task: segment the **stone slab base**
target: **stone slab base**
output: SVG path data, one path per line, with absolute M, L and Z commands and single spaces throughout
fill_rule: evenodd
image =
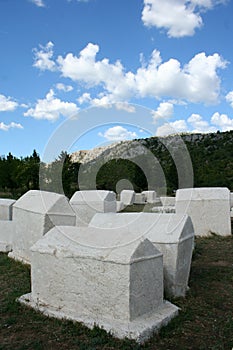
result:
M 14 251 L 10 251 L 12 252 L 9 252 L 8 257 L 20 262 L 24 264 L 29 264 L 30 266 L 30 261 L 21 256 L 15 252 Z
M 143 343 L 151 337 L 154 333 L 158 332 L 160 328 L 167 325 L 174 317 L 178 315 L 179 308 L 169 302 L 165 301 L 163 305 L 157 310 L 153 313 L 148 316 L 143 316 L 131 322 L 127 322 L 120 320 L 100 320 L 96 319 L 82 318 L 70 316 L 62 312 L 47 305 L 43 305 L 38 302 L 38 300 L 33 300 L 31 293 L 24 295 L 17 299 L 21 303 L 41 312 L 47 316 L 53 317 L 61 319 L 66 319 L 75 321 L 80 322 L 86 325 L 87 327 L 92 329 L 95 325 L 106 330 L 108 332 L 114 336 L 121 339 L 126 338 L 135 340 L 139 343 Z
M 0 242 L 0 252 L 5 253 L 9 253 L 12 249 L 12 245 L 8 243 L 4 242 Z

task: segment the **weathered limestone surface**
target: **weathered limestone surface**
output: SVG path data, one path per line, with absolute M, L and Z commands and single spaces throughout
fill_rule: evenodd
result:
M 151 204 L 156 203 L 160 200 L 157 198 L 157 194 L 156 191 L 143 191 L 142 194 L 144 194 L 146 199 L 146 202 Z
M 230 207 L 233 208 L 233 192 L 231 192 L 230 195 Z
M 18 199 L 13 206 L 13 220 L 15 227 L 15 233 L 13 239 L 13 251 L 8 255 L 16 260 L 20 260 L 26 263 L 30 263 L 31 257 L 30 247 L 40 238 L 48 232 L 53 226 L 68 225 L 75 225 L 75 216 L 66 196 L 55 193 L 35 190 L 31 190 Z
M 125 207 L 124 203 L 120 201 L 118 201 L 116 202 L 117 206 L 116 212 L 117 211 L 118 212 L 122 211 Z
M 128 337 L 141 342 L 149 338 L 153 331 L 157 330 L 177 314 L 178 308 L 163 300 L 163 270 L 162 255 L 149 240 L 138 238 L 136 234 L 129 233 L 125 230 L 117 230 L 113 235 L 111 229 L 102 229 L 87 227 L 55 227 L 32 247 L 32 294 L 21 297 L 20 301 L 39 309 L 47 314 L 62 318 L 67 318 L 80 321 L 92 328 L 95 324 L 121 338 Z
M 120 201 L 122 201 L 123 202 L 125 206 L 132 205 L 134 203 L 135 199 L 135 192 L 131 190 L 123 190 L 120 194 Z
M 200 236 L 207 236 L 213 233 L 219 235 L 226 236 L 231 235 L 230 205 L 230 191 L 226 188 L 214 188 L 201 188 L 181 189 L 176 192 L 176 214 L 186 214 L 190 216 L 194 226 L 195 235 Z
M 175 213 L 175 207 L 173 206 L 156 206 L 158 207 L 153 207 L 151 210 L 152 212 L 157 213 Z
M 13 221 L 9 220 L 10 221 L 4 220 L 0 220 L 0 252 L 9 252 L 12 250 L 12 246 L 13 238 L 15 234 L 15 226 Z
M 135 193 L 134 205 L 135 204 L 144 204 L 146 203 L 146 199 L 145 194 L 141 193 Z
M 165 197 L 160 197 L 160 200 L 163 206 L 175 206 L 175 202 L 176 198 L 175 197 L 167 196 Z
M 117 208 L 116 198 L 116 194 L 112 191 L 98 190 L 91 190 L 87 191 L 76 191 L 70 200 L 70 203 L 76 215 L 76 226 L 87 226 L 94 215 L 99 212 L 101 213 L 116 212 Z
M 0 220 L 12 220 L 12 207 L 15 202 L 16 201 L 12 199 L 8 199 L 0 198 Z
M 2 199 L 1 197 L 0 202 L 0 252 L 7 252 L 11 251 L 12 247 L 13 236 L 15 231 L 14 224 L 12 220 L 12 207 L 15 202 L 15 200 L 9 199 Z
M 129 232 L 134 233 L 139 237 L 147 238 L 163 253 L 164 275 L 164 285 L 167 295 L 176 297 L 180 296 L 184 296 L 187 290 L 194 242 L 194 230 L 190 218 L 186 215 L 143 213 L 100 214 L 96 214 L 90 223 L 90 226 L 94 228 L 112 229 L 112 236 L 116 231 L 126 230 Z

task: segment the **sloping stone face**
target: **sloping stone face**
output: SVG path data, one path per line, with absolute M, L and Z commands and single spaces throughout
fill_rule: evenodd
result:
M 119 230 L 125 230 L 136 233 L 138 237 L 148 238 L 154 245 L 157 249 L 163 253 L 164 277 L 164 286 L 167 295 L 177 297 L 184 296 L 188 288 L 188 284 L 194 241 L 194 229 L 190 218 L 186 215 L 144 213 L 123 213 L 119 214 L 96 214 L 90 223 L 93 228 L 112 228 L 112 235 Z
M 125 206 L 132 205 L 135 201 L 135 192 L 131 190 L 123 190 L 120 194 L 120 201 L 122 201 Z
M 76 226 L 88 226 L 89 223 L 94 215 L 99 212 L 101 213 L 116 212 L 117 208 L 116 196 L 114 192 L 112 191 L 92 190 L 87 191 L 76 191 L 70 200 L 70 204 L 72 207 L 76 215 Z
M 12 207 L 15 202 L 15 200 L 11 199 L 5 199 L 0 198 L 0 220 L 12 220 Z
M 55 193 L 42 191 L 33 191 L 28 192 L 18 199 L 13 206 L 13 220 L 15 228 L 15 231 L 13 239 L 13 251 L 8 255 L 16 260 L 20 260 L 26 263 L 30 263 L 31 255 L 30 248 L 33 244 L 50 230 L 53 226 L 66 225 L 75 225 L 75 216 L 66 196 Z

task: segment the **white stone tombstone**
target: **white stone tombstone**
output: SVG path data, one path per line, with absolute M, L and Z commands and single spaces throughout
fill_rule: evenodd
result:
M 117 201 L 116 204 L 117 204 L 117 208 L 116 211 L 119 212 L 123 210 L 124 210 L 125 206 L 123 202 L 119 201 Z
M 12 220 L 12 207 L 15 202 L 15 200 L 13 199 L 8 199 L 0 198 L 0 220 Z
M 9 253 L 9 257 L 22 261 L 26 263 L 30 263 L 31 253 L 30 248 L 33 244 L 50 230 L 53 226 L 68 225 L 75 225 L 76 217 L 66 197 L 60 194 L 50 192 L 35 190 L 31 190 L 18 199 L 13 206 L 13 220 L 15 227 L 15 233 L 13 239 L 13 251 Z
M 194 231 L 196 236 L 208 236 L 213 233 L 218 235 L 225 236 L 231 235 L 230 205 L 230 191 L 226 188 L 193 188 L 189 189 L 179 189 L 176 193 L 176 214 L 187 214 L 190 216 L 194 226 Z
M 186 215 L 166 214 L 142 213 L 100 214 L 95 215 L 89 225 L 94 228 L 113 229 L 112 235 L 117 229 L 118 231 L 125 230 L 135 233 L 138 237 L 148 238 L 163 254 L 164 274 L 164 286 L 167 295 L 177 297 L 184 296 L 188 288 L 188 283 L 190 271 L 193 247 L 194 243 L 194 230 L 190 218 Z
M 157 194 L 156 191 L 143 191 L 142 194 L 144 194 L 146 199 L 146 202 L 151 204 L 156 203 L 160 200 L 157 198 Z
M 151 210 L 152 212 L 157 213 L 175 213 L 175 207 L 173 206 L 156 206 L 158 207 L 153 207 Z
M 175 206 L 176 197 L 175 199 L 175 197 L 167 196 L 165 197 L 160 197 L 160 200 L 163 206 Z
M 163 300 L 163 270 L 162 255 L 149 240 L 140 239 L 134 234 L 130 234 L 124 230 L 113 235 L 111 230 L 95 229 L 87 227 L 55 227 L 32 247 L 32 293 L 21 297 L 20 301 L 40 310 L 46 314 L 61 318 L 66 318 L 82 322 L 91 328 L 96 324 L 120 338 L 128 337 L 141 342 L 145 340 L 156 330 L 166 323 L 179 312 L 177 307 Z
M 120 201 L 122 201 L 125 206 L 132 205 L 134 203 L 135 199 L 135 192 L 132 190 L 123 190 L 122 192 L 121 190 L 120 197 Z
M 134 205 L 135 204 L 144 204 L 146 203 L 146 199 L 145 194 L 141 193 L 135 193 Z
M 233 208 L 233 192 L 231 192 L 230 195 L 230 207 Z
M 72 207 L 76 215 L 76 226 L 87 226 L 94 215 L 99 212 L 101 213 L 116 212 L 117 208 L 116 198 L 116 194 L 112 191 L 98 190 L 88 190 L 86 191 L 76 191 L 70 200 L 70 204 Z
M 5 199 L 1 198 L 0 201 L 0 252 L 10 252 L 12 249 L 12 245 L 13 237 L 15 230 L 14 224 L 12 220 L 12 207 L 15 202 L 15 200 L 11 199 Z
M 9 220 L 0 220 L 0 252 L 2 252 L 6 253 L 11 251 L 12 250 L 12 246 L 13 238 L 15 234 L 15 226 L 13 221 Z

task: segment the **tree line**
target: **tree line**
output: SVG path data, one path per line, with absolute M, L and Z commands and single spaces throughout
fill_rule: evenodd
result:
M 0 157 L 0 197 L 5 197 L 17 199 L 29 190 L 36 189 L 41 189 L 59 193 L 63 193 L 70 198 L 75 191 L 79 190 L 78 179 L 80 168 L 80 163 L 71 161 L 71 156 L 66 152 L 61 152 L 59 157 L 49 164 L 42 163 L 39 154 L 34 150 L 32 155 L 22 158 L 17 158 L 10 153 L 6 156 Z M 233 192 L 233 131 L 228 132 L 207 134 L 189 134 L 181 136 L 186 145 L 192 162 L 194 174 L 194 187 L 227 187 Z M 117 184 L 121 179 L 125 179 L 129 181 L 137 193 L 148 189 L 148 179 L 142 170 L 133 159 L 113 159 L 101 166 L 96 175 L 96 179 L 94 188 L 89 188 L 87 182 L 87 189 L 103 189 L 116 191 Z M 167 194 L 172 195 L 178 188 L 178 178 L 176 166 L 170 153 L 157 137 L 152 137 L 147 139 L 137 140 L 145 146 L 154 154 L 164 173 L 166 181 L 166 186 Z M 153 168 L 150 173 L 153 175 Z M 149 168 L 150 164 L 146 166 Z

